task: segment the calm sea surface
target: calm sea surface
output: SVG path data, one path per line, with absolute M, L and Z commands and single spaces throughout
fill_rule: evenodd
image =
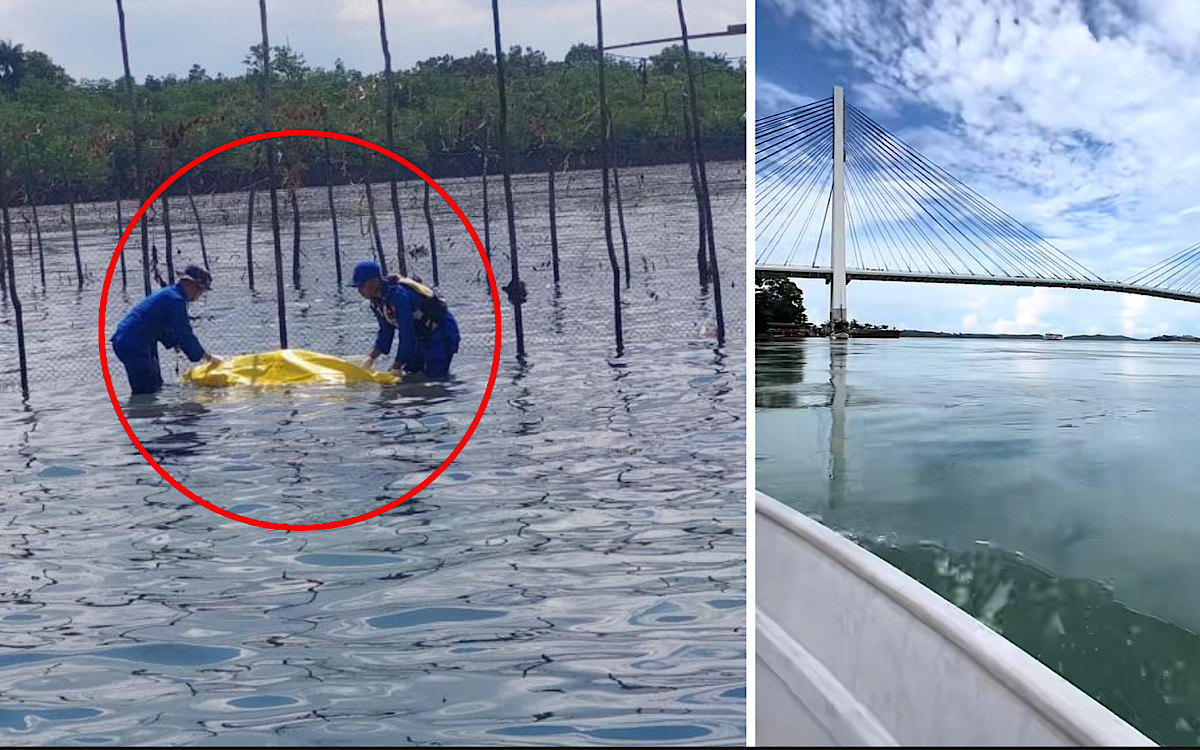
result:
M 1200 744 L 1200 532 L 1200 347 L 1184 344 L 1063 341 L 813 340 L 791 343 L 760 343 L 756 348 L 757 488 L 822 520 L 896 565 L 1000 632 L 1161 744 Z
M 46 291 L 20 233 L 18 262 L 34 381 L 28 400 L 15 391 L 11 306 L 0 305 L 0 346 L 6 389 L 0 406 L 0 744 L 604 744 L 741 743 L 745 735 L 745 363 L 742 304 L 731 308 L 730 345 L 720 349 L 711 337 L 712 298 L 695 280 L 695 209 L 684 167 L 623 173 L 633 269 L 624 302 L 629 346 L 622 357 L 612 347 L 611 287 L 591 172 L 559 177 L 563 282 L 555 295 L 546 242 L 543 182 L 518 179 L 529 357 L 520 364 L 507 341 L 488 411 L 458 461 L 428 489 L 392 512 L 349 528 L 315 532 L 274 532 L 223 519 L 173 490 L 144 462 L 121 429 L 102 385 L 97 346 L 98 281 L 75 292 L 69 233 L 51 208 L 42 215 L 53 252 Z M 220 391 L 181 385 L 172 358 L 163 358 L 168 387 L 157 397 L 130 399 L 120 366 L 112 372 L 122 406 L 147 450 L 183 484 L 217 505 L 254 518 L 293 523 L 327 522 L 370 510 L 408 491 L 451 452 L 480 404 L 491 362 L 491 301 L 463 232 L 444 208 L 437 214 L 442 292 L 458 314 L 465 340 L 448 384 Z M 250 294 L 244 271 L 244 196 L 205 196 L 202 206 L 216 289 L 193 309 L 198 335 L 214 351 L 229 354 L 278 348 L 269 224 L 257 225 L 258 292 Z M 290 217 L 285 221 L 286 288 L 292 346 L 360 357 L 370 348 L 375 322 L 360 298 L 335 287 L 323 191 L 305 191 L 303 284 L 292 289 Z M 740 298 L 744 254 L 744 172 L 720 164 L 723 257 Z M 82 206 L 84 262 L 94 274 L 116 242 L 112 206 Z M 368 251 L 358 193 L 340 190 L 345 268 Z M 129 253 L 130 292 L 114 284 L 107 317 L 110 329 L 139 294 L 140 259 Z M 172 209 L 181 261 L 199 254 L 182 201 Z M 407 231 L 413 243 L 428 242 L 414 188 L 405 186 Z M 502 284 L 508 275 L 501 214 L 493 203 L 493 258 Z M 478 220 L 478 183 L 448 181 L 447 187 Z M 431 281 L 430 257 L 413 252 L 414 271 Z

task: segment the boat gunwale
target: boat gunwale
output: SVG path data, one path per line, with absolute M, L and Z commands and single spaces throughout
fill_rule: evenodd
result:
M 1080 745 L 1157 746 L 1153 741 L 1060 675 L 1014 644 L 912 577 L 818 521 L 756 489 L 755 513 L 801 538 L 835 564 L 840 565 L 884 595 L 954 646 L 1053 727 Z

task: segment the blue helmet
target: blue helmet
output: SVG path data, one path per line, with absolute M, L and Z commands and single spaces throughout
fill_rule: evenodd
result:
M 369 280 L 382 277 L 382 270 L 379 264 L 374 261 L 365 260 L 357 263 L 354 268 L 351 283 L 347 286 L 354 287 L 358 287 Z

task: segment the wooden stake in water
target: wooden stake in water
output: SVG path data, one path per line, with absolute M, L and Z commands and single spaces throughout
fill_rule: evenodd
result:
M 6 174 L 6 168 L 2 151 L 0 151 L 0 221 L 3 225 L 2 248 L 6 260 L 1 262 L 6 263 L 9 296 L 13 308 L 17 331 L 18 354 L 22 392 L 25 396 L 29 396 L 28 373 L 23 324 L 23 313 L 15 278 L 15 269 L 11 233 L 11 226 L 8 203 L 8 192 Z
M 703 202 L 693 146 L 691 121 L 687 107 L 687 98 L 685 94 L 683 101 L 684 125 L 685 138 L 689 162 L 689 167 L 693 189 L 696 201 L 698 228 L 698 251 L 697 260 L 698 264 L 699 280 L 702 287 L 706 287 L 709 281 L 707 259 L 707 253 L 708 245 L 711 240 L 708 236 L 705 222 Z
M 120 38 L 125 80 L 131 104 L 131 126 L 134 148 L 135 190 L 138 199 L 144 201 L 147 196 L 144 190 L 144 182 L 142 172 L 142 140 L 135 87 L 130 68 L 125 27 L 125 17 L 121 0 L 116 0 L 119 22 Z M 144 289 L 146 295 L 151 294 L 148 222 L 144 215 L 140 225 Z
M 246 259 L 249 287 L 251 291 L 255 290 L 253 247 L 252 243 L 255 214 L 255 198 L 256 194 L 255 187 L 252 185 L 249 192 L 246 231 Z
M 383 248 L 374 205 L 373 194 L 369 177 L 364 183 L 368 206 L 369 222 L 373 235 L 378 262 L 384 275 L 388 275 L 386 259 Z
M 484 247 L 485 253 L 490 263 L 490 224 L 489 207 L 488 184 L 488 146 L 486 142 L 482 154 L 482 201 L 484 232 Z
M 385 65 L 385 80 L 387 88 L 386 105 L 386 145 L 389 151 L 395 152 L 394 139 L 394 87 L 392 66 L 387 36 L 383 0 L 377 0 L 381 43 Z M 406 254 L 395 172 L 397 165 L 389 159 L 388 165 L 390 180 L 390 193 L 396 238 L 400 274 L 407 276 Z
M 676 0 L 682 40 L 685 56 L 689 105 L 691 116 L 694 151 L 700 182 L 706 229 L 709 240 L 709 274 L 712 281 L 718 344 L 723 346 L 725 338 L 721 286 L 716 254 L 711 206 L 705 163 L 701 141 L 701 123 L 699 118 L 694 74 L 689 44 L 687 27 L 682 0 Z
M 273 141 L 269 139 L 265 141 L 267 158 L 267 176 L 271 207 L 271 218 L 274 248 L 277 306 L 280 340 L 280 348 L 288 349 L 284 291 L 282 254 L 277 189 L 276 153 Z M 264 131 L 273 131 L 270 101 L 270 81 L 271 75 L 266 0 L 259 0 L 262 44 L 261 101 Z
M 499 98 L 498 131 L 503 160 L 503 182 L 507 215 L 511 268 L 511 279 L 507 288 L 510 301 L 513 305 L 518 357 L 525 357 L 523 333 L 522 306 L 525 296 L 519 273 L 518 248 L 515 224 L 515 213 L 512 195 L 511 180 L 511 155 L 507 134 L 507 107 L 504 64 L 505 56 L 502 48 L 498 0 L 492 0 L 494 27 L 495 51 L 497 66 L 497 81 Z
M 437 254 L 437 246 L 434 225 L 431 212 L 430 199 L 430 185 L 426 182 L 424 188 L 424 213 L 428 229 L 429 241 L 432 265 L 433 283 L 435 287 L 439 285 Z
M 32 197 L 32 187 L 34 183 L 31 158 L 29 154 L 28 141 L 25 141 L 24 146 L 25 165 L 26 169 L 27 197 L 31 205 L 34 228 L 37 242 L 41 283 L 44 291 L 46 286 L 44 254 L 44 249 L 36 201 Z
M 619 170 L 615 165 L 612 172 L 617 208 L 619 229 L 621 237 L 623 252 L 625 283 L 627 289 L 630 285 L 630 261 L 628 244 L 624 218 L 622 197 L 619 180 Z
M 165 239 L 165 253 L 168 276 L 168 280 L 171 285 L 175 283 L 174 265 L 173 234 L 170 221 L 170 213 L 168 192 L 164 191 L 161 196 L 161 200 L 163 211 L 162 216 Z M 173 173 L 173 153 L 168 149 L 167 174 Z
M 203 223 L 197 207 L 191 181 L 191 171 L 185 173 L 184 179 L 188 197 L 196 225 L 199 239 L 203 264 L 206 270 L 210 270 L 203 229 Z
M 300 212 L 298 204 L 297 192 L 294 186 L 289 186 L 289 197 L 292 210 L 293 222 L 293 286 L 296 290 L 300 288 L 300 276 L 301 258 L 300 254 L 301 240 L 301 221 Z
M 341 289 L 343 285 L 342 268 L 340 253 L 340 243 L 338 225 L 338 219 L 334 197 L 334 174 L 330 150 L 330 138 L 322 138 L 326 171 L 327 197 L 331 218 L 334 249 L 336 280 L 337 287 Z M 329 130 L 326 110 L 322 107 L 323 130 Z
M 553 276 L 557 294 L 560 281 L 556 210 L 555 171 L 555 167 L 552 156 L 548 172 L 549 214 Z
M 64 165 L 60 164 L 60 168 L 67 196 L 69 211 L 69 216 L 75 263 L 77 274 L 77 285 L 79 289 L 83 289 L 83 272 L 79 247 L 75 204 L 72 186 Z
M 613 240 L 609 185 L 609 174 L 612 164 L 608 108 L 605 81 L 605 50 L 603 40 L 602 0 L 596 0 L 597 47 L 599 71 L 600 121 L 602 144 L 602 192 L 604 215 L 605 239 L 612 272 L 614 323 L 616 346 L 618 356 L 623 353 L 623 337 L 620 292 L 620 269 Z

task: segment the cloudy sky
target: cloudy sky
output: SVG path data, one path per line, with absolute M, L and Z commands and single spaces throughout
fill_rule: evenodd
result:
M 1105 279 L 1121 280 L 1200 241 L 1200 3 L 1193 0 L 955 0 L 891 2 L 876 0 L 757 0 L 756 105 L 758 118 L 830 95 L 834 84 L 845 86 L 848 101 L 989 200 Z M 925 329 L 986 332 L 1120 333 L 1142 337 L 1163 333 L 1200 334 L 1200 305 L 1104 292 L 857 282 L 849 286 L 849 312 L 859 320 Z M 809 309 L 819 318 L 828 315 L 828 286 L 802 281 Z
M 135 76 L 185 74 L 193 63 L 200 63 L 210 73 L 243 73 L 242 58 L 259 37 L 258 0 L 124 0 L 132 65 Z M 46 0 L 0 0 L 0 37 L 46 52 L 75 78 L 117 78 L 122 73 L 114 0 L 54 0 L 52 9 Z M 339 57 L 350 67 L 365 70 L 382 70 L 375 0 L 269 0 L 271 44 L 290 43 L 311 64 L 330 68 Z M 491 3 L 487 0 L 384 0 L 393 65 L 400 67 L 441 54 L 467 54 L 492 47 Z M 504 0 L 501 4 L 504 44 L 534 47 L 559 60 L 575 42 L 595 43 L 595 4 L 589 0 Z M 605 36 L 608 44 L 678 35 L 679 28 L 675 0 L 604 0 Z M 724 30 L 728 24 L 747 22 L 742 0 L 686 0 L 689 30 L 694 33 Z M 734 56 L 745 55 L 745 36 L 696 41 L 697 50 Z M 654 47 L 629 50 L 630 54 L 647 55 L 657 51 Z

